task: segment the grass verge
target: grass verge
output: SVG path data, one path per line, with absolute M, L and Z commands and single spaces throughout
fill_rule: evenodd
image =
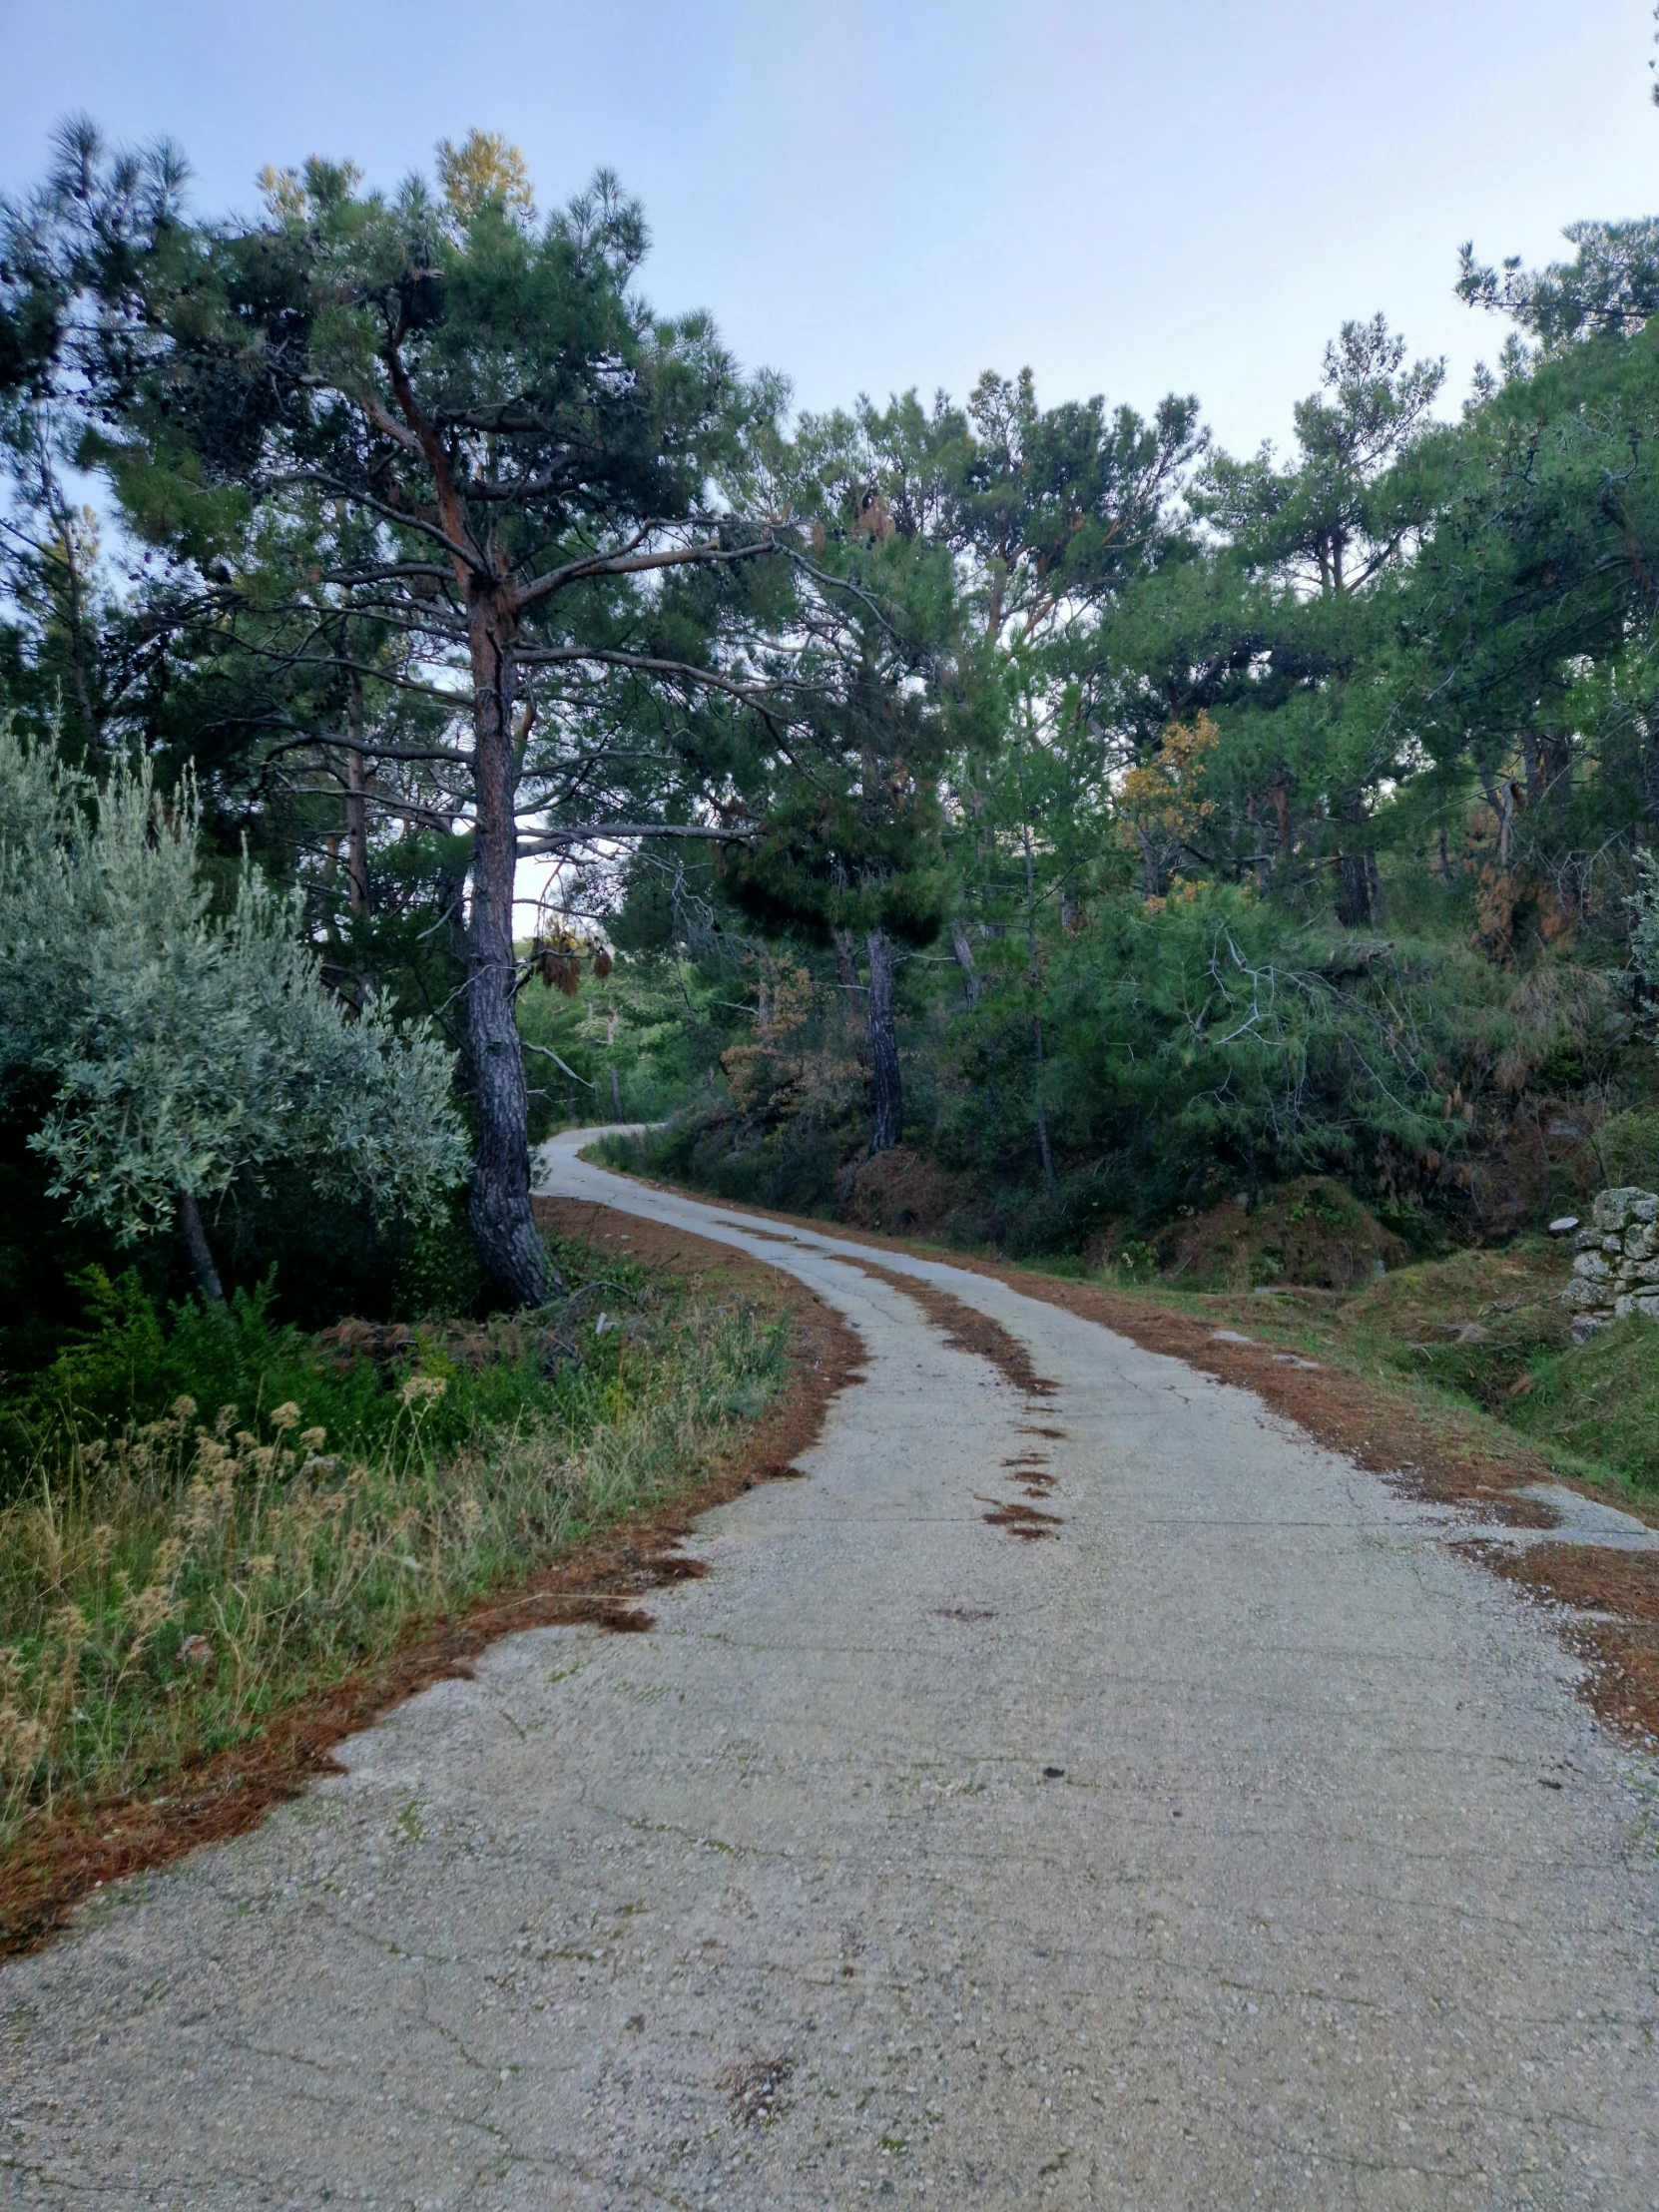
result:
M 461 1445 L 434 1448 L 434 1413 L 447 1393 L 442 1340 L 423 1341 L 382 1380 L 398 1406 L 374 1453 L 347 1463 L 284 1402 L 254 1427 L 204 1418 L 188 1403 L 104 1437 L 68 1433 L 58 1463 L 0 1516 L 0 1949 L 25 1948 L 58 1927 L 75 1899 L 109 1879 L 246 1826 L 327 1764 L 330 1744 L 412 1689 L 462 1668 L 490 1636 L 547 1619 L 593 1619 L 618 1629 L 649 1625 L 627 1596 L 677 1573 L 665 1551 L 698 1510 L 784 1464 L 771 1452 L 799 1450 L 850 1363 L 771 1272 L 737 1262 L 644 1265 L 615 1241 L 560 1250 L 568 1273 L 607 1282 L 607 1320 L 621 1306 L 626 1324 L 598 1331 L 591 1300 L 581 1323 L 581 1359 L 561 1364 L 554 1387 L 506 1421 L 479 1420 Z

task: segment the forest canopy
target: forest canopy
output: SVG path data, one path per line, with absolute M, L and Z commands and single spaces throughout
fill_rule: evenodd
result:
M 1407 1242 L 1506 1234 L 1618 1171 L 1659 1181 L 1655 825 L 1659 818 L 1659 230 L 1654 221 L 1574 222 L 1551 269 L 1448 253 L 1447 276 L 1501 348 L 1461 399 L 1381 315 L 1342 322 L 1294 409 L 1290 447 L 1231 455 L 1206 430 L 1200 397 L 1051 399 L 1013 364 L 968 391 L 798 412 L 782 379 L 741 369 L 706 313 L 661 314 L 642 292 L 646 216 L 609 173 L 548 209 L 516 148 L 476 130 L 390 192 L 342 162 L 265 171 L 253 214 L 200 215 L 175 149 L 119 150 L 72 123 L 38 189 L 0 212 L 0 906 L 12 982 L 0 996 L 1 1167 L 18 1216 L 161 1246 L 197 1285 L 302 1267 L 360 1305 L 415 1296 L 411 1240 L 464 1197 L 484 1299 L 534 1306 L 557 1286 L 530 1208 L 529 1141 L 557 1120 L 674 1116 L 658 1160 L 729 1193 L 830 1211 L 907 1176 L 917 1220 L 1016 1248 L 1121 1241 L 1300 1174 L 1339 1174 Z M 281 1190 L 329 1198 L 342 1250 L 301 1258 Z M 515 925 L 515 885 L 530 862 L 549 870 L 533 929 Z

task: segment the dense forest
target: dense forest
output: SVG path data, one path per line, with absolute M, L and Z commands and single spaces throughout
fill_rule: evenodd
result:
M 631 1156 L 730 1196 L 1146 1273 L 1220 1206 L 1249 1222 L 1289 1184 L 1362 1209 L 1384 1259 L 1514 1236 L 1612 1182 L 1659 1183 L 1659 882 L 1652 851 L 1659 815 L 1659 221 L 1576 223 L 1557 267 L 1447 260 L 1470 313 L 1492 316 L 1493 359 L 1462 403 L 1382 317 L 1345 322 L 1311 372 L 1289 450 L 1222 451 L 1196 397 L 1044 402 L 1029 373 L 987 370 L 971 391 L 799 413 L 779 378 L 744 373 L 705 314 L 663 315 L 644 295 L 645 216 L 608 174 L 548 214 L 512 146 L 477 131 L 390 193 L 341 163 L 263 173 L 257 213 L 203 216 L 173 148 L 121 151 L 71 125 L 40 188 L 3 212 L 0 396 L 8 478 L 0 658 L 0 1365 L 20 1375 L 51 1362 L 96 1270 L 159 1300 L 257 1287 L 295 1322 L 538 1306 L 561 1289 L 530 1212 L 526 1143 L 566 1121 L 665 1121 Z M 513 899 L 529 862 L 546 870 L 533 933 Z
M 1659 220 L 1575 224 L 1559 266 L 1446 261 L 1493 353 L 1462 401 L 1382 317 L 1344 322 L 1310 373 L 1288 451 L 1224 452 L 1197 398 L 1050 400 L 1011 362 L 968 391 L 800 411 L 780 377 L 744 371 L 704 313 L 662 314 L 645 295 L 646 219 L 609 174 L 549 213 L 510 143 L 476 131 L 389 193 L 340 163 L 264 173 L 253 214 L 203 215 L 170 146 L 124 152 L 74 123 L 36 190 L 0 209 L 0 1866 L 1 1939 L 34 1939 L 102 1865 L 82 1831 L 355 1684 L 390 1683 L 411 1641 L 524 1583 L 623 1515 L 690 1495 L 796 1374 L 797 1327 L 764 1268 L 736 1287 L 671 1258 L 650 1269 L 532 1192 L 531 1147 L 562 1124 L 629 1123 L 611 1158 L 669 1182 L 1085 1275 L 1130 1329 L 1149 1311 L 1377 1388 L 1361 1437 L 1408 1434 L 1602 1483 L 1659 1483 L 1659 1232 L 1624 1186 L 1659 1187 Z M 1582 1251 L 1546 1231 L 1597 1205 Z

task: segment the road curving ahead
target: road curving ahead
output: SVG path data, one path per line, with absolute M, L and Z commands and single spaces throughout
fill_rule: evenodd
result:
M 109 1894 L 62 1943 L 0 1971 L 0 2070 L 11 2137 L 0 2203 L 272 2207 L 332 2200 L 437 2207 L 1659 2207 L 1659 1775 L 1601 1733 L 1573 1693 L 1573 1664 L 1525 1601 L 1457 1553 L 1467 1517 L 1412 1502 L 1223 1382 L 987 1276 L 643 1186 L 581 1161 L 579 1132 L 542 1149 L 540 1187 L 786 1268 L 849 1320 L 867 1354 L 795 1481 L 766 1483 L 707 1517 L 691 1547 L 708 1571 L 653 1594 L 651 1634 L 541 1629 L 496 1644 L 470 1680 L 440 1684 L 342 1748 L 345 1770 L 245 1838 Z

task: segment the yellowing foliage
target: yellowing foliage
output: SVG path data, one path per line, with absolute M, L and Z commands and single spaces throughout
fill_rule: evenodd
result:
M 488 200 L 498 199 L 510 215 L 527 217 L 533 210 L 533 191 L 522 152 L 498 133 L 472 129 L 458 147 L 448 139 L 439 142 L 436 153 L 437 175 L 447 206 L 459 224 L 465 226 Z
M 1206 711 L 1190 724 L 1171 724 L 1164 732 L 1157 757 L 1127 773 L 1119 794 L 1118 815 L 1128 839 L 1140 847 L 1146 867 L 1148 903 L 1163 904 L 1162 886 L 1173 870 L 1182 847 L 1193 838 L 1214 810 L 1214 801 L 1204 795 L 1203 784 L 1210 757 L 1220 740 L 1220 731 Z

